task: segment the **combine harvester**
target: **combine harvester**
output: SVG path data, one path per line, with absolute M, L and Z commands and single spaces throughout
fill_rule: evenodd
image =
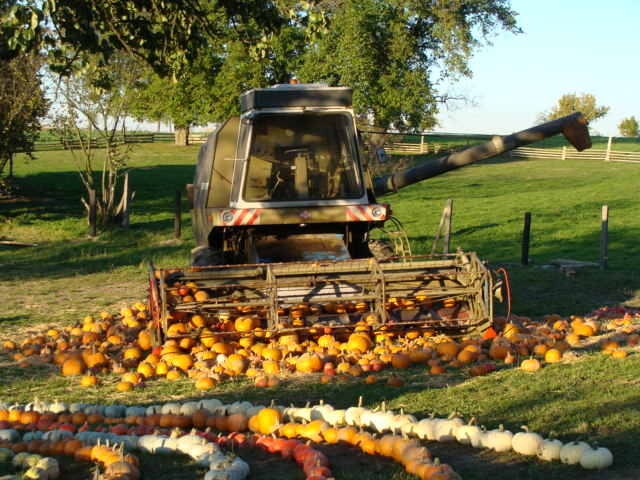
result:
M 561 133 L 578 151 L 591 147 L 586 122 L 580 112 L 478 145 L 382 178 L 372 180 L 351 106 L 352 89 L 315 84 L 292 84 L 252 90 L 241 95 L 241 115 L 230 118 L 210 136 L 200 151 L 193 185 L 187 186 L 196 244 L 189 268 L 150 269 L 150 303 L 158 342 L 188 335 L 226 335 L 251 334 L 267 338 L 295 334 L 299 337 L 364 330 L 371 332 L 401 332 L 417 335 L 441 332 L 455 337 L 488 329 L 493 319 L 494 275 L 473 252 L 414 257 L 388 203 L 378 203 L 378 197 L 458 168 Z M 390 234 L 395 245 L 370 239 L 374 228 Z M 171 325 L 189 320 L 194 330 L 188 333 Z

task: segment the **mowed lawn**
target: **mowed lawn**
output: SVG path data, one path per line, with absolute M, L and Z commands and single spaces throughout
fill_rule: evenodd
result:
M 378 200 L 390 203 L 396 217 L 402 222 L 417 254 L 429 253 L 446 199 L 454 199 L 452 247 L 473 250 L 495 268 L 505 268 L 509 274 L 512 312 L 541 320 L 544 314 L 583 315 L 603 306 L 639 307 L 640 272 L 639 164 L 580 161 L 514 160 L 506 158 L 485 161 L 427 181 Z M 132 152 L 130 177 L 134 195 L 130 229 L 110 228 L 94 239 L 87 237 L 87 220 L 80 198 L 85 194 L 68 152 L 39 152 L 35 161 L 16 160 L 16 198 L 0 200 L 0 239 L 38 244 L 24 248 L 0 245 L 0 340 L 25 338 L 53 325 L 70 325 L 106 309 L 115 313 L 123 306 L 145 298 L 149 260 L 162 267 L 186 266 L 193 240 L 185 197 L 182 202 L 183 226 L 181 239 L 174 239 L 174 204 L 176 192 L 192 180 L 198 148 L 155 144 L 138 147 Z M 431 412 L 444 417 L 454 410 L 494 429 L 501 423 L 515 432 L 523 423 L 547 437 L 552 429 L 563 442 L 580 437 L 612 449 L 616 461 L 612 469 L 600 473 L 518 457 L 514 454 L 491 454 L 454 446 L 430 445 L 466 479 L 549 478 L 566 480 L 573 479 L 635 478 L 640 459 L 636 446 L 640 440 L 640 353 L 632 348 L 628 358 L 620 362 L 599 352 L 597 346 L 580 348 L 572 359 L 546 367 L 536 375 L 505 367 L 487 377 L 473 378 L 466 372 L 450 372 L 435 380 L 416 365 L 406 371 L 407 387 L 391 391 L 383 385 L 369 387 L 355 381 L 339 385 L 321 385 L 315 380 L 288 381 L 280 388 L 267 391 L 256 389 L 246 379 L 225 383 L 215 394 L 227 401 L 245 398 L 267 404 L 274 397 L 280 403 L 326 400 L 342 408 L 354 404 L 363 392 L 366 406 L 373 407 L 385 399 L 393 410 L 403 408 L 423 418 Z M 51 401 L 58 397 L 70 401 L 149 404 L 198 396 L 188 380 L 151 382 L 148 388 L 128 395 L 114 392 L 115 376 L 90 393 L 78 389 L 76 382 L 62 377 L 49 368 L 37 368 L 28 377 L 6 356 L 2 356 L 0 399 L 25 402 L 36 396 Z M 353 451 L 354 461 L 340 454 L 334 469 L 337 479 L 377 478 L 409 479 L 401 468 L 382 460 L 364 460 Z M 598 262 L 600 253 L 601 206 L 610 206 L 608 268 L 588 267 L 569 276 L 546 263 L 556 258 Z M 530 265 L 520 266 L 522 228 L 525 211 L 532 214 Z M 252 478 L 299 478 L 300 472 L 264 472 L 266 463 L 255 463 L 262 471 Z M 170 460 L 161 460 L 157 469 L 169 468 Z M 196 478 L 178 471 L 173 478 Z M 506 305 L 498 305 L 498 313 L 506 313 Z

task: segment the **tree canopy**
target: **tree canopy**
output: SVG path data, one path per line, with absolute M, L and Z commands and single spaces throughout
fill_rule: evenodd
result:
M 621 136 L 626 137 L 640 137 L 640 126 L 638 122 L 633 115 L 631 117 L 623 119 L 618 125 L 617 127 Z
M 192 1 L 139 0 L 131 2 L 68 0 L 59 4 L 54 0 L 26 0 L 12 6 L 2 18 L 0 38 L 0 57 L 7 58 L 23 50 L 46 47 L 51 65 L 55 72 L 68 73 L 76 64 L 93 77 L 96 85 L 109 86 L 109 79 L 103 69 L 112 54 L 123 50 L 147 63 L 157 76 L 147 82 L 150 103 L 158 103 L 176 119 L 179 113 L 171 104 L 189 101 L 193 122 L 220 121 L 239 110 L 239 95 L 248 89 L 289 81 L 294 76 L 305 82 L 321 82 L 354 87 L 354 108 L 379 125 L 418 129 L 434 127 L 439 104 L 447 99 L 441 90 L 443 81 L 471 75 L 467 61 L 479 47 L 487 44 L 497 31 L 520 32 L 509 0 L 252 0 L 212 0 Z M 162 78 L 169 78 L 177 87 L 170 89 Z M 197 89 L 205 89 L 208 96 L 204 102 Z
M 591 123 L 605 116 L 611 108 L 607 106 L 597 106 L 594 94 L 583 93 L 579 95 L 572 93 L 570 94 L 565 94 L 558 100 L 557 104 L 548 111 L 543 112 L 539 114 L 539 122 L 541 123 L 565 116 L 575 112 L 581 112 L 588 123 Z

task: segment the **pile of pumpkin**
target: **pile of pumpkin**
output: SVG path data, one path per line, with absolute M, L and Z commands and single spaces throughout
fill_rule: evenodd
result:
M 407 472 L 429 480 L 459 478 L 450 466 L 431 458 L 431 452 L 420 441 L 452 442 L 502 452 L 513 451 L 522 455 L 535 456 L 545 461 L 558 461 L 572 465 L 578 464 L 587 469 L 602 469 L 612 465 L 613 457 L 607 448 L 589 445 L 578 440 L 564 444 L 559 440 L 542 436 L 523 427 L 523 431 L 514 434 L 501 426 L 491 430 L 476 426 L 473 418 L 467 423 L 453 414 L 446 418 L 431 417 L 419 420 L 412 415 L 387 410 L 384 404 L 373 410 L 357 405 L 342 410 L 323 403 L 313 406 L 254 405 L 245 400 L 226 405 L 214 398 L 197 402 L 171 403 L 146 407 L 55 402 L 51 404 L 37 401 L 24 405 L 1 404 L 0 419 L 0 458 L 7 460 L 26 452 L 43 456 L 69 455 L 80 461 L 95 461 L 107 468 L 102 478 L 138 479 L 140 462 L 131 452 L 135 450 L 160 455 L 180 453 L 190 455 L 201 467 L 209 468 L 204 480 L 225 478 L 242 479 L 248 475 L 248 466 L 236 455 L 222 453 L 221 448 L 233 447 L 236 452 L 256 448 L 294 460 L 303 470 L 308 480 L 325 480 L 331 477 L 328 458 L 311 444 L 340 443 L 357 447 L 366 454 L 386 456 L 403 465 Z M 56 478 L 44 474 L 27 478 Z M 33 457 L 27 464 L 37 463 L 41 457 Z M 18 459 L 24 464 L 24 455 Z
M 436 375 L 465 367 L 471 376 L 485 375 L 501 365 L 513 365 L 527 371 L 538 371 L 543 364 L 560 361 L 565 352 L 601 331 L 619 330 L 629 345 L 638 344 L 637 312 L 624 311 L 614 318 L 586 319 L 579 317 L 562 318 L 557 315 L 548 315 L 540 323 L 525 317 L 511 316 L 509 320 L 495 319 L 502 330 L 494 339 L 464 338 L 457 341 L 444 335 L 434 336 L 430 329 L 406 331 L 403 336 L 391 330 L 373 332 L 364 319 L 352 333 L 315 332 L 303 339 L 293 332 L 278 336 L 273 332 L 244 332 L 246 316 L 239 312 L 205 320 L 199 315 L 183 315 L 180 320 L 173 319 L 168 333 L 179 336 L 160 345 L 152 346 L 147 306 L 137 301 L 132 307 L 125 307 L 115 316 L 103 311 L 99 317 L 86 316 L 81 323 L 61 329 L 53 328 L 20 342 L 6 341 L 2 349 L 11 354 L 20 367 L 29 367 L 34 361 L 60 365 L 62 375 L 78 375 L 83 386 L 90 387 L 100 384 L 99 374 L 113 372 L 122 376 L 116 387 L 118 391 L 127 391 L 152 379 L 173 380 L 187 376 L 194 379 L 196 389 L 208 389 L 230 377 L 244 375 L 254 378 L 256 386 L 276 386 L 290 372 L 321 373 L 320 382 L 361 378 L 372 384 L 379 380 L 377 372 L 389 368 L 403 370 L 415 364 L 423 364 L 426 373 Z M 618 359 L 628 354 L 621 342 L 607 341 L 602 346 L 605 351 Z M 401 386 L 405 381 L 396 374 L 387 379 L 390 386 Z

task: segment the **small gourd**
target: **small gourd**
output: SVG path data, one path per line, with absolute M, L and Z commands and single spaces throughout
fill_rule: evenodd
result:
M 485 444 L 486 448 L 492 449 L 498 452 L 506 452 L 512 449 L 512 445 L 513 433 L 507 430 L 505 430 L 503 425 L 500 425 L 498 429 L 491 430 L 486 433 L 486 442 Z
M 552 461 L 560 459 L 560 453 L 562 448 L 564 444 L 559 440 L 553 438 L 554 431 L 549 433 L 549 439 L 545 439 L 538 445 L 536 453 L 539 459 L 546 461 Z
M 574 465 L 579 463 L 582 451 L 591 447 L 588 444 L 579 440 L 575 440 L 577 441 L 566 443 L 562 448 L 560 452 L 560 459 L 562 463 L 570 465 Z
M 537 433 L 531 432 L 527 426 L 522 426 L 523 432 L 519 432 L 514 435 L 512 441 L 512 447 L 515 452 L 523 455 L 532 456 L 537 454 L 538 445 L 543 441 L 543 437 Z
M 582 467 L 586 469 L 597 469 L 599 470 L 607 468 L 612 465 L 613 461 L 612 453 L 607 448 L 599 447 L 595 444 L 592 448 L 584 449 L 581 453 L 579 462 Z

